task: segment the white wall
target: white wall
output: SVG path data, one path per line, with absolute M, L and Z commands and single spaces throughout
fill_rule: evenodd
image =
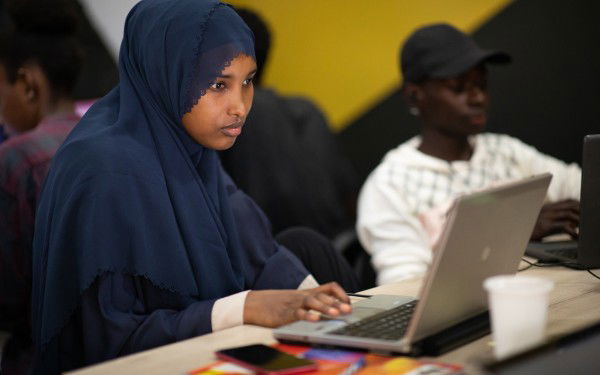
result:
M 90 21 L 97 31 L 113 58 L 117 61 L 119 49 L 123 34 L 125 19 L 129 10 L 140 0 L 79 0 Z

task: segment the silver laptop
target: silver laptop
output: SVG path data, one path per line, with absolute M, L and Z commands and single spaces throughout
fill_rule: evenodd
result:
M 562 265 L 578 269 L 600 268 L 600 262 L 600 218 L 600 201 L 597 196 L 600 191 L 600 134 L 584 136 L 583 145 L 581 191 L 580 198 L 580 212 L 579 235 L 578 241 L 530 242 L 526 250 L 526 255 L 534 257 L 543 262 L 558 262 Z
M 377 295 L 353 304 L 353 313 L 344 317 L 316 322 L 298 321 L 274 330 L 274 335 L 279 341 L 353 347 L 382 352 L 413 353 L 421 341 L 481 314 L 487 310 L 487 298 L 482 286 L 483 280 L 493 275 L 515 273 L 531 234 L 551 179 L 551 174 L 544 174 L 457 198 L 449 212 L 445 227 L 431 265 L 417 299 L 412 297 Z

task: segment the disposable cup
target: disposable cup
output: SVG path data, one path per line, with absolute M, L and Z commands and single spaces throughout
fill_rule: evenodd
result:
M 501 359 L 539 344 L 544 341 L 548 306 L 548 296 L 553 287 L 553 282 L 542 278 L 527 276 L 502 275 L 489 278 L 484 281 L 484 287 L 487 291 L 492 325 L 492 333 L 494 341 L 494 353 L 497 359 Z

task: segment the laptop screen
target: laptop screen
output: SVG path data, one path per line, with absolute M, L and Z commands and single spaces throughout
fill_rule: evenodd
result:
M 578 253 L 578 263 L 590 268 L 595 268 L 600 267 L 600 232 L 598 229 L 600 226 L 600 201 L 597 197 L 600 192 L 600 134 L 596 135 L 589 135 L 584 138 L 582 164 L 581 202 L 580 211 L 580 233 Z

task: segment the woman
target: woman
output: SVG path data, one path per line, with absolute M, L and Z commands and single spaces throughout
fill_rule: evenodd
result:
M 319 287 L 298 260 L 271 238 L 268 223 L 254 204 L 223 173 L 215 151 L 230 147 L 238 136 L 251 105 L 253 93 L 252 79 L 256 69 L 252 33 L 229 6 L 210 0 L 146 0 L 137 4 L 128 16 L 119 59 L 120 84 L 91 108 L 58 152 L 41 197 L 34 241 L 33 333 L 37 351 L 36 371 L 46 373 L 55 373 L 243 323 L 273 327 L 298 319 L 319 319 L 310 309 L 334 315 L 349 312 L 348 297 L 335 282 Z M 307 286 L 315 287 L 307 290 L 280 290 Z

